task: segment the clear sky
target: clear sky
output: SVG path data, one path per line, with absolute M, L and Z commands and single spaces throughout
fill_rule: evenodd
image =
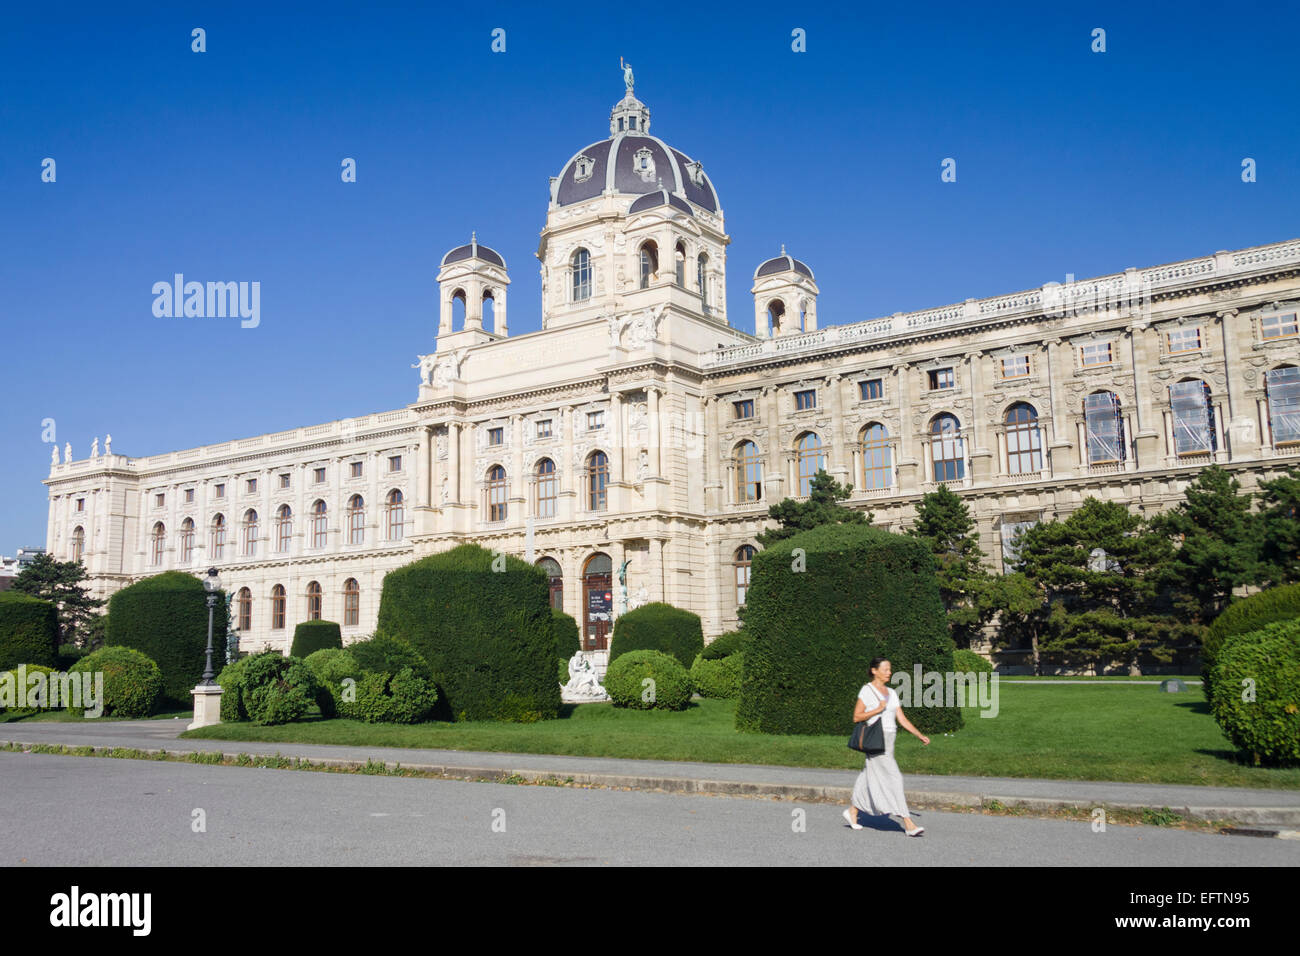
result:
M 821 324 L 838 324 L 986 296 L 1300 236 L 1300 65 L 1294 48 L 1300 22 L 1295 5 L 1079 3 L 951 6 L 942 3 L 813 5 L 748 3 L 732 7 L 689 4 L 314 4 L 291 10 L 265 3 L 8 5 L 0 45 L 0 315 L 5 399 L 0 424 L 0 554 L 44 543 L 50 446 L 41 442 L 44 418 L 81 459 L 111 431 L 114 453 L 141 456 L 405 406 L 416 397 L 415 355 L 432 350 L 437 319 L 434 278 L 441 255 L 477 231 L 510 265 L 510 327 L 515 334 L 540 328 L 540 286 L 535 251 L 545 216 L 548 181 L 577 150 L 608 135 L 608 110 L 624 93 L 618 57 L 630 60 L 655 134 L 702 163 L 719 191 L 730 235 L 728 296 L 732 320 L 752 332 L 748 292 L 754 267 L 784 244 L 817 272 Z M 155 318 L 151 286 L 180 272 L 197 281 L 260 281 L 261 325 L 244 330 L 236 319 Z M 357 183 L 340 182 L 342 158 L 357 160 Z M 957 160 L 957 182 L 940 182 L 940 163 Z M 206 53 L 191 52 L 194 27 L 206 30 Z M 1242 183 L 1241 162 L 1256 160 L 1257 182 Z M 56 182 L 41 182 L 44 158 L 56 160 Z M 506 52 L 492 52 L 492 29 L 505 29 Z M 791 51 L 793 29 L 806 30 L 806 52 Z M 1105 29 L 1106 52 L 1092 53 L 1094 28 Z

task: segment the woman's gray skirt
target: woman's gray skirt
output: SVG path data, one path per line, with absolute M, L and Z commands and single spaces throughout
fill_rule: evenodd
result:
M 872 815 L 897 815 L 904 818 L 910 816 L 905 799 L 902 776 L 894 757 L 894 748 L 897 731 L 884 733 L 885 753 L 867 757 L 863 771 L 858 776 L 853 789 L 853 803 L 859 810 Z

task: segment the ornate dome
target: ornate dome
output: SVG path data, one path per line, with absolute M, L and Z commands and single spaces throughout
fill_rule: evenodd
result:
M 499 253 L 487 246 L 477 243 L 475 232 L 469 244 L 463 245 L 450 250 L 441 261 L 441 266 L 444 267 L 451 263 L 473 258 L 477 258 L 505 269 L 505 263 L 503 258 Z
M 793 271 L 801 274 L 811 279 L 815 279 L 812 271 L 805 263 L 790 256 L 786 253 L 783 245 L 779 256 L 767 260 L 760 264 L 753 275 L 755 280 L 761 277 L 788 271 Z

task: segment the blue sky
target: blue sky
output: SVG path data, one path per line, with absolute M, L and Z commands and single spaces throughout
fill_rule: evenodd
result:
M 258 4 L 11 6 L 0 42 L 0 301 L 6 398 L 0 424 L 0 553 L 44 542 L 49 448 L 40 438 L 47 417 L 80 459 L 110 431 L 115 453 L 140 456 L 403 406 L 415 398 L 415 354 L 431 350 L 437 321 L 434 278 L 441 255 L 476 232 L 509 263 L 511 332 L 540 328 L 536 242 L 545 217 L 547 181 L 575 151 L 608 135 L 608 110 L 622 96 L 619 56 L 631 61 L 656 134 L 704 164 L 720 193 L 730 235 L 728 291 L 732 320 L 752 333 L 748 294 L 753 268 L 783 243 L 817 272 L 822 324 L 836 324 L 1085 277 L 1300 236 L 1300 74 L 1293 51 L 1300 15 L 1282 4 L 1081 4 L 857 6 L 840 12 L 783 5 L 477 5 L 465 12 L 436 5 L 350 4 L 269 10 Z M 155 318 L 151 286 L 179 272 L 192 279 L 261 282 L 261 326 L 242 330 L 236 320 Z M 341 158 L 357 159 L 358 182 L 340 182 Z M 940 162 L 957 159 L 957 183 L 940 182 Z M 1257 160 L 1258 182 L 1241 182 L 1242 158 Z M 206 29 L 207 53 L 191 52 L 192 28 Z M 57 182 L 40 182 L 44 157 L 56 159 Z M 807 53 L 791 52 L 793 28 L 807 31 Z M 494 27 L 506 29 L 506 53 L 490 51 Z M 1095 27 L 1106 29 L 1106 53 L 1090 51 Z

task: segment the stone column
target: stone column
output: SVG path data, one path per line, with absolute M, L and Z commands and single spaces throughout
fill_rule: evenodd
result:
M 1069 436 L 1069 414 L 1061 388 L 1061 382 L 1067 371 L 1060 366 L 1062 352 L 1060 339 L 1051 339 L 1046 343 L 1047 355 L 1047 368 L 1050 402 L 1051 435 L 1048 446 L 1051 475 L 1055 478 L 1070 477 L 1077 473 L 1077 456 L 1072 453 L 1074 445 Z
M 523 444 L 523 415 L 514 413 L 510 419 L 511 463 L 511 474 L 508 481 L 509 495 L 509 508 L 508 512 L 509 524 L 516 527 L 522 525 L 526 515 L 527 489 Z
M 660 414 L 660 389 L 654 385 L 647 388 L 648 410 L 647 423 L 649 471 L 648 477 L 658 478 L 662 476 L 661 449 L 662 433 Z
M 666 586 L 666 572 L 664 564 L 664 541 L 659 538 L 651 538 L 649 542 L 650 548 L 650 562 L 651 566 L 648 583 L 648 588 L 651 601 L 667 601 Z
M 1157 465 L 1159 441 L 1160 437 L 1148 382 L 1151 331 L 1145 323 L 1134 323 L 1128 327 L 1135 396 L 1133 415 L 1136 467 L 1145 468 Z
M 984 405 L 983 356 L 981 351 L 977 350 L 966 354 L 967 367 L 973 404 L 970 438 L 970 459 L 972 483 L 980 484 L 987 483 L 993 475 L 992 464 L 993 453 L 988 449 L 987 436 L 988 426 L 984 419 L 985 411 Z
M 914 439 L 911 417 L 912 404 L 911 395 L 911 364 L 905 362 L 894 367 L 895 383 L 894 389 L 900 414 L 900 429 L 898 437 L 898 450 L 896 466 L 899 490 L 903 494 L 918 492 L 920 478 L 918 456 L 918 451 L 913 447 Z
M 1241 376 L 1242 366 L 1241 344 L 1237 330 L 1238 310 L 1230 309 L 1218 313 L 1223 345 L 1227 419 L 1217 423 L 1222 444 L 1227 444 L 1231 460 L 1259 459 L 1264 434 L 1256 423 L 1259 416 L 1252 416 L 1252 403 L 1248 399 L 1244 381 Z
M 843 484 L 851 483 L 851 444 L 843 433 L 843 421 L 842 377 L 838 372 L 826 377 L 826 388 L 830 396 L 831 432 L 828 450 L 829 454 L 829 470 L 834 479 Z
M 728 457 L 720 446 L 721 423 L 719 415 L 721 403 L 717 396 L 707 396 L 704 401 L 704 432 L 702 438 L 705 478 L 704 506 L 706 511 L 712 513 L 718 511 L 726 499 L 723 477 L 725 470 L 722 466 L 724 458 Z
M 448 453 L 449 503 L 459 505 L 461 500 L 461 422 L 448 422 Z
M 780 442 L 779 417 L 779 395 L 777 386 L 764 386 L 761 398 L 764 407 L 767 429 L 767 443 L 764 472 L 764 495 L 767 501 L 772 502 L 780 501 L 787 496 L 787 456 Z

